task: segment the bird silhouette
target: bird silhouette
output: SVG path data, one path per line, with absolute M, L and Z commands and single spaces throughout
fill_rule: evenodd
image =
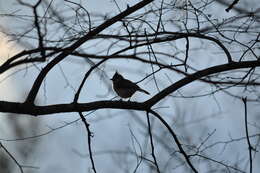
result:
M 117 94 L 119 96 L 122 98 L 131 98 L 132 95 L 137 91 L 143 92 L 144 93 L 150 95 L 150 93 L 143 89 L 138 86 L 138 85 L 131 81 L 127 79 L 126 79 L 121 75 L 117 72 L 115 72 L 115 73 L 112 79 L 111 79 L 113 82 L 113 88 L 114 90 Z

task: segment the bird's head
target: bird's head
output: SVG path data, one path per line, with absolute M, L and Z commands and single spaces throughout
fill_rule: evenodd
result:
M 110 80 L 115 81 L 117 81 L 123 79 L 124 79 L 122 75 L 121 75 L 116 71 L 112 79 Z

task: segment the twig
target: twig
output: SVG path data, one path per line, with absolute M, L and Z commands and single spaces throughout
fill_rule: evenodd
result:
M 146 30 L 144 31 L 146 38 L 147 44 L 147 48 L 149 57 L 149 61 L 153 61 L 151 59 L 151 53 L 152 53 L 154 57 L 156 62 L 158 62 L 157 59 L 157 58 L 153 50 L 152 45 L 151 45 L 147 36 Z M 151 64 L 152 74 L 155 84 L 156 87 L 159 92 L 160 90 L 155 76 L 155 71 L 154 67 L 152 63 L 149 64 Z
M 82 113 L 83 112 L 78 112 L 85 126 L 87 131 L 88 141 L 88 146 L 89 154 L 92 166 L 92 170 L 93 168 L 94 173 L 97 173 L 95 166 L 95 163 L 93 157 L 91 143 L 91 137 L 93 137 L 93 134 L 90 130 L 89 125 L 86 120 L 86 119 Z
M 184 150 L 177 136 L 167 122 L 156 112 L 152 110 L 148 110 L 148 112 L 152 113 L 153 115 L 159 119 L 168 130 L 173 138 L 174 138 L 174 140 L 180 151 L 180 152 L 184 157 L 187 163 L 193 171 L 193 172 L 198 173 L 198 172 L 191 162 L 190 160 L 190 156 L 188 155 L 187 154 Z
M 238 168 L 231 165 L 229 165 L 221 161 L 216 160 L 212 158 L 199 154 L 195 154 L 194 156 L 200 157 L 210 161 L 214 162 L 223 166 L 227 168 L 228 171 L 226 172 L 231 172 L 230 169 L 232 169 L 237 172 L 246 173 L 246 172 L 241 170 Z
M 133 152 L 136 157 L 137 155 L 137 161 L 136 166 L 133 172 L 134 173 L 138 172 L 137 171 L 137 170 L 141 164 L 144 159 L 142 158 L 145 158 L 143 153 L 142 148 L 140 143 L 134 134 L 134 133 L 131 129 L 129 125 L 129 130 L 131 135 L 131 139 L 134 151 Z M 139 156 L 136 149 L 135 145 L 134 143 L 136 142 L 139 148 L 140 152 L 141 155 Z M 148 161 L 152 163 L 154 162 L 150 161 Z M 140 161 L 139 159 L 140 157 Z
M 154 160 L 154 163 L 156 167 L 158 173 L 160 173 L 160 171 L 157 160 L 155 154 L 154 150 L 155 151 L 153 140 L 151 129 L 151 125 L 150 121 L 149 112 L 146 112 L 147 118 L 148 130 L 150 138 L 151 147 L 153 160 Z
M 0 147 L 3 148 L 3 149 L 8 155 L 16 164 L 19 168 L 21 173 L 25 173 L 24 172 L 21 165 L 20 164 L 16 159 L 7 149 L 0 141 Z
M 164 27 L 162 23 L 162 14 L 163 8 L 164 0 L 162 0 L 161 3 L 159 11 L 159 19 L 157 25 L 156 31 L 155 34 L 155 38 L 154 39 L 158 38 L 157 37 L 157 33 L 159 32 L 160 26 L 161 25 L 164 31 Z
M 229 12 L 234 6 L 236 4 L 240 1 L 238 0 L 234 0 L 232 4 L 227 8 L 224 10 L 227 12 Z
M 41 1 L 42 0 L 38 0 L 38 2 L 33 6 L 34 20 L 34 24 L 37 30 L 38 40 L 39 41 L 38 44 L 38 48 L 41 49 L 41 54 L 42 58 L 46 58 L 45 55 L 45 51 L 43 41 L 43 36 L 41 32 L 40 23 L 38 19 L 37 7 L 40 5 Z
M 187 72 L 187 62 L 189 54 L 189 38 L 188 37 L 184 37 L 186 38 L 186 51 L 185 58 L 184 62 L 185 72 Z
M 91 146 L 91 141 L 92 133 L 89 128 L 89 124 L 87 123 L 86 119 L 82 113 L 81 111 L 77 112 L 79 113 L 80 117 L 86 128 L 88 139 L 88 147 L 90 155 L 90 158 L 92 166 L 93 171 L 96 173 L 95 163 L 93 158 Z M 85 83 L 85 82 L 93 70 L 95 69 L 101 64 L 107 60 L 108 59 L 104 59 L 100 61 L 89 69 L 86 73 L 74 97 L 74 101 L 73 102 L 75 106 L 76 107 L 77 107 L 77 103 L 79 98 L 80 93 Z
M 249 156 L 250 172 L 251 173 L 252 173 L 252 151 L 253 147 L 251 145 L 249 138 L 248 128 L 247 121 L 247 97 L 243 98 L 242 97 L 243 104 L 244 102 L 245 114 L 245 121 L 246 137 L 248 146 Z
M 77 92 L 74 97 L 74 102 L 76 105 L 81 91 L 83 87 L 85 82 L 93 70 L 95 69 L 100 65 L 106 61 L 108 59 L 104 59 L 100 61 L 96 64 L 91 67 L 86 73 L 77 91 Z

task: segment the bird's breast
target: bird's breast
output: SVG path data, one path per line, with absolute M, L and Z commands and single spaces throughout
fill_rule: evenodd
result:
M 115 91 L 120 97 L 124 98 L 128 98 L 132 96 L 135 92 L 136 90 L 135 89 L 125 88 L 115 88 L 115 86 L 113 87 Z

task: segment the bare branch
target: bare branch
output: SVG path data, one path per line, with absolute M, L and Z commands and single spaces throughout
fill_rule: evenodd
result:
M 227 8 L 225 9 L 228 13 L 234 6 L 234 5 L 238 3 L 239 1 L 240 0 L 235 0 L 231 3 L 233 4 L 229 4 L 231 5 Z
M 179 149 L 181 154 L 183 155 L 187 163 L 193 171 L 193 172 L 198 173 L 198 172 L 192 163 L 191 163 L 189 155 L 185 152 L 182 146 L 182 145 L 179 140 L 177 136 L 172 129 L 164 119 L 156 112 L 152 110 L 148 110 L 148 112 L 152 113 L 155 117 L 159 119 L 161 122 L 167 129 L 170 133 L 172 137 L 173 137 L 175 142 Z
M 246 98 L 242 98 L 242 100 L 244 104 L 245 114 L 244 112 L 245 118 L 245 123 L 246 137 L 248 146 L 249 156 L 250 172 L 251 173 L 253 172 L 252 167 L 252 161 L 253 163 L 252 156 L 252 150 L 253 148 L 250 142 L 248 128 L 247 113 L 247 98 L 245 97 Z
M 22 166 L 16 159 L 8 150 L 0 141 L 0 148 L 2 148 L 7 154 L 15 163 L 19 168 L 20 172 L 23 173 L 24 173 Z
M 82 112 L 78 112 L 82 121 L 85 126 L 87 132 L 88 142 L 88 149 L 91 162 L 92 168 L 94 172 L 95 173 L 97 173 L 94 160 L 92 152 L 91 141 L 91 137 L 93 137 L 93 134 L 90 130 L 89 126 L 90 126 L 86 120 L 86 119 L 83 114 Z
M 151 147 L 152 151 L 152 155 L 154 162 L 155 165 L 158 173 L 160 173 L 159 165 L 158 164 L 155 153 L 155 149 L 152 135 L 152 133 L 150 119 L 148 111 L 146 114 L 148 127 L 148 132 L 149 134 Z

